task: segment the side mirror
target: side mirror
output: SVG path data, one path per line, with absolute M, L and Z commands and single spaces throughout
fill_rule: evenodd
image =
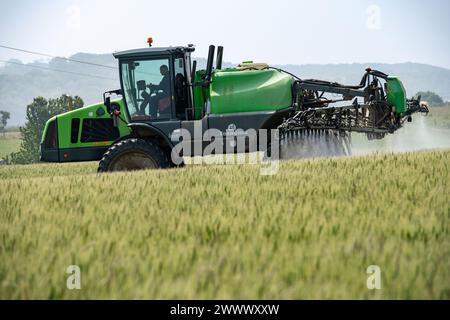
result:
M 114 127 L 118 127 L 118 120 L 121 113 L 120 111 L 120 107 L 117 103 L 114 103 L 110 104 L 110 114 L 113 120 L 113 125 Z
M 106 97 L 104 101 L 104 104 L 106 108 L 108 113 L 111 113 L 111 101 L 110 97 Z

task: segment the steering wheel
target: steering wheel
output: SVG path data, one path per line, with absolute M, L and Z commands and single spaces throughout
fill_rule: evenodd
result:
M 154 88 L 158 86 L 151 83 L 149 84 L 145 87 L 149 88 L 150 92 L 150 96 L 154 94 L 158 93 L 158 90 Z

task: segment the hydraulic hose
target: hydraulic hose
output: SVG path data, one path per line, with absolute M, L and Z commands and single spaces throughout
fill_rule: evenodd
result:
M 367 79 L 369 75 L 371 75 L 385 79 L 389 76 L 388 75 L 379 71 L 368 68 L 362 78 L 359 84 L 355 86 L 349 85 L 344 85 L 336 82 L 324 81 L 326 80 L 308 79 L 304 80 L 295 75 L 294 74 L 280 68 L 268 67 L 268 69 L 273 69 L 290 75 L 295 78 L 298 82 L 303 83 L 323 85 L 327 85 L 332 87 L 336 87 L 350 89 L 361 89 L 365 87 L 367 83 Z

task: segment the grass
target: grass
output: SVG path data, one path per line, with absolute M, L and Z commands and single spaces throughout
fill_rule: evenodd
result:
M 0 159 L 4 158 L 5 157 L 10 154 L 10 153 L 19 151 L 20 143 L 21 142 L 20 137 L 20 133 L 18 132 L 5 132 L 0 134 Z
M 6 166 L 0 169 L 0 299 L 20 298 L 66 299 L 91 298 L 142 298 L 161 299 L 180 298 L 293 299 L 302 298 L 401 299 L 450 299 L 450 198 L 449 174 L 450 150 L 404 154 L 282 162 L 278 175 L 261 177 L 258 166 L 188 166 L 181 169 L 96 175 L 96 163 L 60 165 Z M 81 290 L 67 290 L 65 269 L 73 263 L 81 267 Z M 382 269 L 382 290 L 368 290 L 366 268 L 374 263 Z

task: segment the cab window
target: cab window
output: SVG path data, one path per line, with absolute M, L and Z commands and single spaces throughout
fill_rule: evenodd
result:
M 167 119 L 171 118 L 172 106 L 172 97 L 169 58 L 164 59 L 142 60 L 127 61 L 121 63 L 121 72 L 123 87 L 123 91 L 131 120 L 150 120 Z

